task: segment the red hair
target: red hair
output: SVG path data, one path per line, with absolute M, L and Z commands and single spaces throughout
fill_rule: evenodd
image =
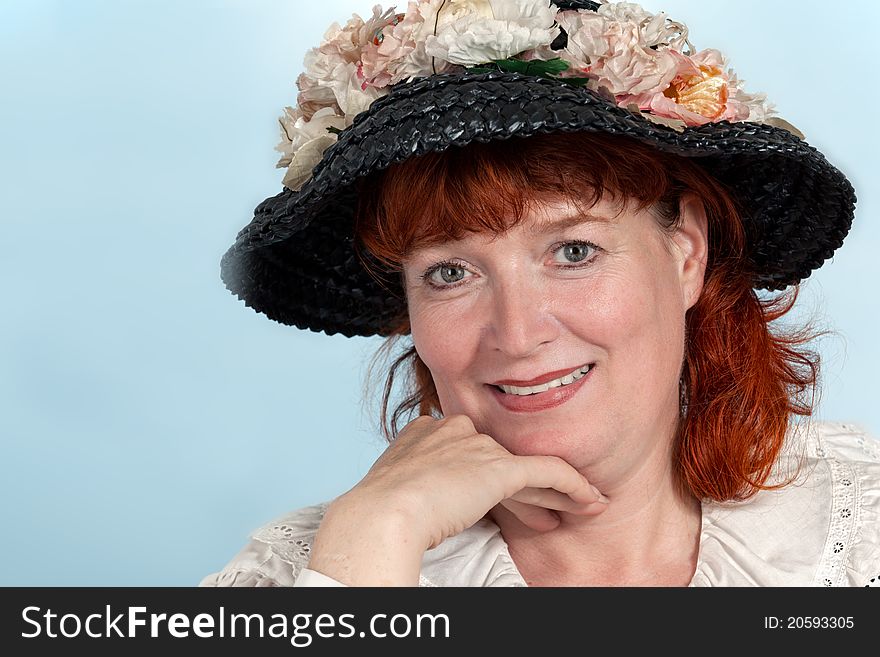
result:
M 400 273 L 402 259 L 415 247 L 463 237 L 467 232 L 501 232 L 520 222 L 531 200 L 562 196 L 588 209 L 606 195 L 615 201 L 634 200 L 639 209 L 650 208 L 662 230 L 673 232 L 679 223 L 679 198 L 688 191 L 702 200 L 708 220 L 709 250 L 704 287 L 696 304 L 686 314 L 686 345 L 681 377 L 681 420 L 674 452 L 679 483 L 700 499 L 722 501 L 747 499 L 761 489 L 780 487 L 788 482 L 766 484 L 794 415 L 812 415 L 820 357 L 803 346 L 817 335 L 808 328 L 784 332 L 770 325 L 794 307 L 799 286 L 764 300 L 754 291 L 741 214 L 730 192 L 694 160 L 666 153 L 629 138 L 590 133 L 554 134 L 476 144 L 412 158 L 362 181 L 355 229 L 358 247 L 368 251 L 393 272 Z M 386 376 L 381 415 L 382 432 L 390 442 L 397 436 L 398 422 L 405 414 L 440 415 L 440 405 L 431 374 L 412 346 L 396 359 Z M 405 367 L 406 395 L 389 419 L 388 407 L 397 369 Z M 377 356 L 386 352 L 411 329 L 405 313 L 386 333 L 389 337 Z

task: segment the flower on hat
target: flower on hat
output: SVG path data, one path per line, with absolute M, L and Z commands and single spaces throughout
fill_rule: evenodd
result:
M 434 34 L 435 27 L 441 28 L 461 13 L 465 0 L 458 0 L 444 9 L 441 16 L 437 14 L 444 4 L 444 0 L 410 0 L 405 14 L 397 15 L 396 20 L 376 34 L 374 40 L 375 48 L 368 48 L 363 62 L 368 62 L 370 73 L 384 66 L 390 78 L 390 84 L 438 73 L 448 72 L 454 67 L 449 61 L 437 60 L 426 52 L 427 37 Z
M 439 23 L 435 34 L 429 34 L 426 39 L 426 51 L 430 56 L 454 64 L 471 66 L 508 58 L 541 45 L 551 43 L 560 32 L 555 20 L 556 12 L 554 6 L 544 0 L 451 0 L 452 19 Z
M 639 105 L 654 114 L 661 116 L 680 119 L 688 125 L 699 125 L 718 120 L 739 121 L 748 120 L 751 111 L 747 105 L 731 97 L 730 78 L 723 70 L 721 52 L 711 49 L 702 51 L 690 57 L 674 53 L 678 64 L 675 77 L 665 89 L 647 94 Z
M 278 149 L 284 154 L 276 166 L 288 168 L 282 183 L 288 188 L 297 189 L 310 175 L 312 169 L 322 157 L 324 150 L 336 141 L 336 134 L 345 127 L 345 118 L 337 115 L 332 107 L 325 107 L 318 110 L 307 120 L 300 111 L 288 107 L 279 122 L 281 126 L 282 140 Z
M 281 141 L 275 148 L 283 154 L 276 166 L 288 168 L 283 184 L 291 190 L 299 189 L 336 137 L 392 85 L 436 74 L 496 69 L 550 77 L 569 84 L 583 84 L 652 121 L 679 130 L 718 121 L 772 123 L 800 133 L 776 116 L 765 95 L 747 93 L 719 50 L 693 51 L 686 26 L 668 18 L 665 13 L 652 14 L 633 2 L 606 2 L 593 11 L 584 9 L 561 10 L 548 0 L 410 0 L 404 13 L 376 5 L 366 20 L 355 14 L 345 25 L 331 24 L 319 46 L 306 52 L 303 71 L 297 79 L 297 108 L 286 107 L 281 118 Z M 560 48 L 555 41 L 564 30 L 567 42 Z
M 630 3 L 602 5 L 596 12 L 571 10 L 559 12 L 557 20 L 568 35 L 568 44 L 561 54 L 574 70 L 595 80 L 597 84 L 611 92 L 622 106 L 628 105 L 634 95 L 665 89 L 675 76 L 678 64 L 672 53 L 680 51 L 687 42 L 687 30 L 684 26 L 667 20 L 665 14 L 651 15 L 638 6 Z

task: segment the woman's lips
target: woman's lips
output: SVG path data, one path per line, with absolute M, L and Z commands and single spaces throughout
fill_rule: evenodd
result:
M 529 381 L 521 380 L 506 379 L 493 382 L 492 385 L 506 385 L 520 387 L 528 387 L 540 385 L 579 371 L 590 363 L 586 363 L 578 366 L 546 373 Z
M 570 384 L 552 388 L 546 391 L 529 395 L 517 395 L 505 393 L 494 385 L 486 384 L 491 393 L 499 403 L 506 409 L 513 412 L 534 412 L 549 409 L 560 405 L 568 401 L 584 386 L 586 381 L 591 378 L 595 369 L 594 364 L 587 373 L 579 379 Z

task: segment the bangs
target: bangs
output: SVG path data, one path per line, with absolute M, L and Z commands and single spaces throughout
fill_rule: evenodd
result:
M 636 209 L 645 209 L 661 202 L 670 190 L 670 179 L 667 173 L 669 156 L 629 138 L 582 132 L 578 133 L 560 133 L 471 144 L 413 158 L 370 176 L 361 182 L 355 232 L 363 247 L 392 270 L 399 270 L 401 263 L 413 249 L 463 238 L 469 233 L 487 232 L 500 234 L 520 223 L 535 202 L 564 199 L 585 213 L 603 198 L 620 204 L 634 201 Z

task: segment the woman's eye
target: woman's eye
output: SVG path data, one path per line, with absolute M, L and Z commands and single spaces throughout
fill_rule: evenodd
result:
M 452 288 L 464 283 L 470 276 L 467 268 L 455 262 L 441 262 L 427 270 L 421 277 L 433 288 Z M 564 243 L 553 249 L 554 253 L 563 255 L 564 261 L 556 260 L 559 264 L 571 266 L 581 265 L 586 266 L 600 248 L 588 242 L 578 241 Z
M 464 279 L 464 270 L 462 267 L 454 266 L 441 266 L 438 271 L 441 278 L 445 283 L 454 283 Z
M 451 263 L 443 263 L 428 271 L 424 277 L 428 282 L 437 287 L 449 286 L 460 282 L 465 278 L 467 271 L 464 267 Z
M 560 246 L 556 249 L 557 253 L 561 254 L 567 263 L 579 263 L 589 258 L 596 249 L 595 245 L 585 242 L 570 242 Z

